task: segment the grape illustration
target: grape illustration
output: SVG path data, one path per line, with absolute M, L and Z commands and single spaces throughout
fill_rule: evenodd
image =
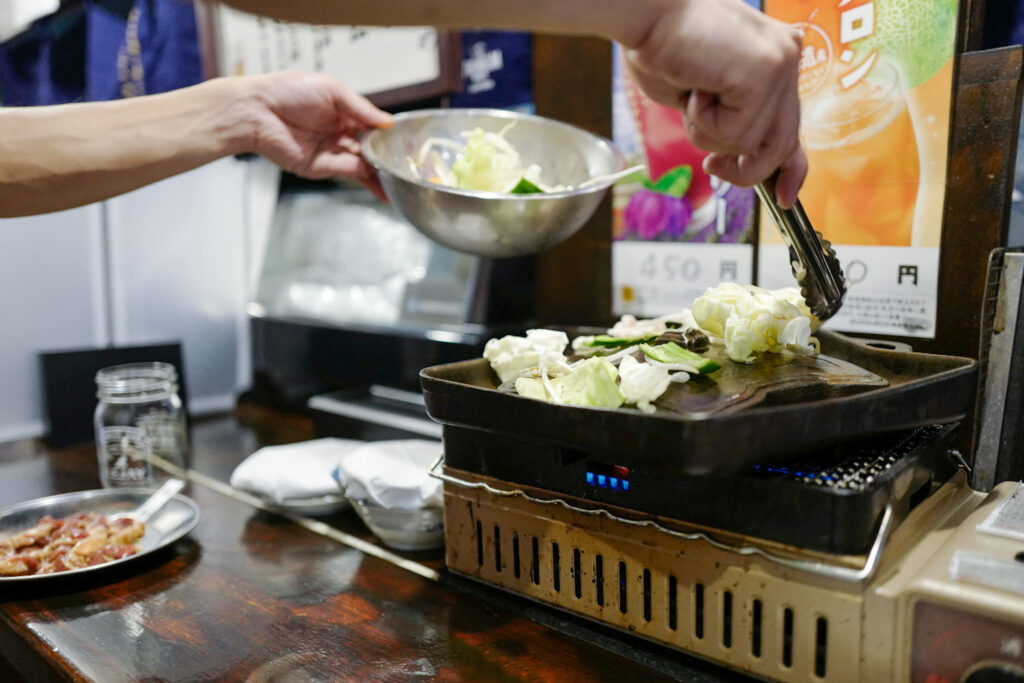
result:
M 692 216 L 692 204 L 686 197 L 676 197 L 648 189 L 641 189 L 631 196 L 624 215 L 625 225 L 627 234 L 634 234 L 645 240 L 652 240 L 663 234 L 673 238 L 682 236 Z
M 755 201 L 754 189 L 738 187 L 730 184 L 720 196 L 726 200 L 726 216 L 724 233 L 719 236 L 718 242 L 723 243 L 749 243 L 753 224 Z

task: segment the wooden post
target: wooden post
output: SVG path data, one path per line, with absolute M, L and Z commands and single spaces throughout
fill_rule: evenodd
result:
M 606 325 L 611 323 L 611 273 L 612 213 L 610 192 L 591 220 L 569 240 L 538 255 L 537 296 L 538 322 L 543 325 Z M 536 35 L 534 42 L 534 96 L 538 114 L 570 123 L 605 137 L 611 137 L 611 108 L 612 44 L 606 40 L 544 35 Z
M 955 73 L 955 88 L 950 137 L 950 149 L 943 223 L 936 336 L 933 340 L 908 340 L 916 350 L 978 358 L 982 309 L 989 256 L 992 250 L 1006 245 L 1021 107 L 1022 47 L 1014 46 L 958 55 Z

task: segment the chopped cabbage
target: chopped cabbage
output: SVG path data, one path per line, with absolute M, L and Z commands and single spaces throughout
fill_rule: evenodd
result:
M 628 314 L 623 315 L 617 323 L 607 331 L 611 337 L 628 337 L 632 338 L 649 337 L 656 337 L 668 329 L 668 324 L 673 323 L 684 328 L 697 327 L 690 309 L 685 309 L 675 313 L 649 319 L 638 319 L 632 315 Z
M 532 329 L 527 331 L 525 337 L 509 335 L 499 338 L 490 339 L 485 346 L 483 354 L 501 381 L 505 382 L 514 378 L 523 371 L 532 368 L 539 368 L 551 375 L 566 374 L 570 370 L 563 352 L 568 343 L 568 336 L 562 331 L 543 329 Z
M 480 191 L 501 192 L 516 186 L 525 175 L 518 152 L 501 134 L 486 132 L 480 128 L 475 128 L 470 134 L 466 144 L 465 151 L 454 163 L 453 169 L 460 188 Z
M 694 302 L 692 311 L 697 324 L 703 329 L 724 340 L 727 355 L 734 361 L 746 363 L 754 362 L 757 352 L 779 353 L 786 350 L 804 354 L 817 353 L 810 339 L 811 326 L 810 311 L 799 292 L 794 288 L 769 290 L 751 285 L 724 283 L 718 286 L 710 288 Z
M 671 341 L 654 347 L 644 343 L 675 326 L 700 329 L 715 337 L 714 343 L 723 344 L 730 360 L 750 364 L 760 352 L 816 354 L 818 341 L 811 337 L 812 314 L 797 288 L 769 290 L 750 285 L 727 283 L 708 289 L 688 310 L 643 321 L 627 314 L 604 335 L 582 336 L 573 339 L 572 348 L 579 355 L 593 354 L 596 348 L 612 355 L 592 356 L 570 363 L 564 354 L 569 341 L 565 332 L 546 329 L 527 330 L 525 337 L 509 336 L 488 340 L 483 353 L 502 382 L 513 380 L 519 396 L 561 404 L 613 408 L 628 404 L 648 413 L 655 412 L 654 403 L 673 382 L 686 382 L 693 374 L 714 372 L 722 367 L 714 360 L 701 356 Z M 640 361 L 636 356 L 637 343 L 643 355 Z
M 563 191 L 568 188 L 562 185 L 550 186 L 541 183 L 542 169 L 536 164 L 524 165 L 517 150 L 504 136 L 513 123 L 497 133 L 485 131 L 479 127 L 461 134 L 466 140 L 465 144 L 442 137 L 430 137 L 423 142 L 416 159 L 408 158 L 413 175 L 417 177 L 424 177 L 439 184 L 478 191 L 523 194 Z M 450 169 L 437 149 L 451 150 L 456 158 Z
M 637 361 L 633 356 L 625 356 L 619 366 L 619 374 L 620 378 L 619 389 L 626 402 L 635 404 L 638 409 L 647 413 L 655 413 L 655 407 L 651 404 L 662 395 L 670 384 L 670 372 L 665 368 Z
M 593 343 L 596 337 L 592 335 L 584 335 L 575 337 L 572 341 L 571 346 L 574 353 L 580 356 L 585 356 L 599 353 L 603 351 L 604 347 Z
M 544 380 L 531 377 L 518 377 L 515 382 L 516 391 L 522 396 L 572 405 L 617 408 L 623 404 L 624 397 L 617 383 L 619 372 L 613 365 L 603 358 L 589 358 L 580 363 L 568 373 L 550 380 L 546 386 Z M 548 385 L 553 389 L 554 393 L 548 389 Z
M 518 377 L 515 382 L 516 392 L 521 396 L 538 400 L 551 402 L 553 400 L 541 380 L 530 377 Z

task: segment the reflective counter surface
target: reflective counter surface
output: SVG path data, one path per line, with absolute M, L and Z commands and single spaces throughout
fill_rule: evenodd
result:
M 259 447 L 314 438 L 310 420 L 243 403 L 232 415 L 201 420 L 192 425 L 192 468 L 200 474 L 182 492 L 199 504 L 203 514 L 194 532 L 167 548 L 134 562 L 66 580 L 12 584 L 0 591 L 0 680 L 209 681 L 466 680 L 583 681 L 732 680 L 735 676 L 697 660 L 445 573 L 443 551 L 409 553 L 373 552 L 379 545 L 350 508 L 322 520 L 327 527 L 258 507 L 225 485 L 235 465 Z M 47 495 L 99 487 L 93 444 L 53 450 L 36 440 L 0 443 L 0 507 Z

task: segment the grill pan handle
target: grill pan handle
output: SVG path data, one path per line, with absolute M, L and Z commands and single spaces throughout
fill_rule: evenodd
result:
M 619 517 L 602 508 L 588 509 L 575 506 L 560 498 L 544 499 L 532 496 L 520 489 L 505 490 L 496 488 L 485 482 L 464 480 L 439 470 L 444 461 L 443 452 L 435 461 L 428 471 L 429 475 L 444 482 L 470 489 L 482 489 L 494 495 L 506 497 L 521 497 L 530 502 L 543 505 L 557 505 L 575 513 L 591 516 L 603 516 L 611 520 L 632 526 L 653 528 L 670 536 L 689 541 L 703 540 L 717 549 L 742 556 L 757 555 L 775 564 L 825 578 L 852 583 L 862 583 L 871 578 L 877 569 L 882 552 L 892 529 L 894 513 L 891 504 L 885 507 L 877 534 L 863 567 L 858 569 L 815 561 L 802 560 L 779 556 L 754 546 L 736 546 L 718 541 L 706 534 L 700 532 L 686 533 L 667 528 L 653 520 L 633 520 Z

